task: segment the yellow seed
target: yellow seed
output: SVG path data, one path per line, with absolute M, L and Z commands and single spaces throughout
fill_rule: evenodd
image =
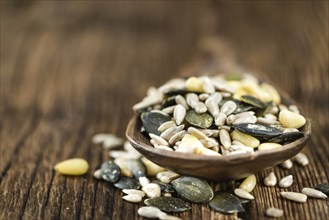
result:
M 234 130 L 231 134 L 232 139 L 238 141 L 247 146 L 255 148 L 259 146 L 260 142 L 258 139 L 250 135 L 246 134 L 243 133 L 237 130 Z
M 199 140 L 199 139 L 192 135 L 188 134 L 186 134 L 183 138 L 178 148 L 184 150 L 186 152 L 192 152 L 196 149 L 198 148 L 202 148 L 204 147 L 202 143 Z
M 255 175 L 250 175 L 252 176 L 248 176 L 240 185 L 239 188 L 243 189 L 248 192 L 250 193 L 254 188 L 256 185 L 256 179 Z
M 271 100 L 267 100 L 270 101 L 272 100 L 275 105 L 280 104 L 281 100 L 281 98 L 277 90 L 272 86 L 266 83 L 262 83 L 261 85 L 261 89 L 267 93 L 271 96 Z M 261 101 L 266 101 L 264 100 L 263 100 Z
M 151 176 L 155 176 L 156 174 L 160 172 L 165 171 L 165 168 L 161 167 L 144 157 L 141 159 L 145 166 L 147 170 L 147 175 Z
M 119 158 L 121 157 L 117 158 L 114 160 L 115 164 L 116 164 L 120 167 L 121 173 L 123 176 L 132 177 L 133 175 L 131 171 L 130 171 L 126 165 L 126 159 L 124 158 Z
M 258 150 L 267 150 L 271 149 L 278 148 L 282 147 L 282 145 L 275 143 L 263 143 L 258 146 Z
M 195 77 L 191 77 L 186 80 L 186 88 L 188 91 L 197 92 L 204 92 L 203 85 L 202 81 L 199 78 Z
M 81 175 L 85 174 L 88 170 L 89 166 L 87 161 L 83 159 L 79 158 L 72 158 L 74 159 L 69 159 L 56 164 L 54 168 L 58 173 L 66 175 Z
M 306 121 L 306 119 L 301 115 L 297 113 L 287 110 L 281 110 L 279 114 L 279 120 L 282 125 L 287 128 L 297 128 L 297 129 L 305 125 Z
M 221 156 L 219 155 L 222 155 L 217 152 L 212 150 L 205 147 L 199 147 L 197 148 L 196 148 L 194 152 L 197 154 L 208 155 Z

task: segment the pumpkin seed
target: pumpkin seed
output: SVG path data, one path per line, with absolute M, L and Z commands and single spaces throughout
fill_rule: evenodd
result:
M 161 210 L 167 212 L 182 212 L 191 209 L 191 208 L 187 203 L 182 200 L 178 198 L 172 197 L 166 197 L 160 196 L 162 197 L 150 198 L 145 200 L 144 203 L 149 206 L 153 206 L 160 209 Z
M 305 203 L 307 200 L 307 196 L 305 194 L 293 192 L 280 192 L 281 196 L 287 199 L 302 203 Z
M 279 185 L 279 186 L 283 188 L 287 188 L 291 186 L 293 183 L 293 176 L 291 175 L 289 175 L 285 177 L 280 180 Z
M 279 217 L 283 216 L 283 210 L 277 208 L 271 207 L 272 208 L 268 208 L 266 211 L 266 215 L 270 217 Z
M 140 185 L 138 181 L 132 178 L 128 177 L 126 177 L 122 176 L 117 182 L 113 184 L 116 188 L 123 189 L 140 189 Z
M 302 189 L 302 193 L 310 197 L 324 199 L 328 198 L 327 197 L 327 195 L 320 191 L 312 188 L 306 188 L 308 187 Z
M 229 214 L 240 212 L 244 212 L 245 210 L 242 205 L 242 204 L 238 197 L 235 196 L 230 193 L 226 192 L 216 192 L 216 193 L 213 199 L 209 202 L 210 207 L 217 211 L 222 213 Z
M 143 217 L 150 218 L 159 218 L 163 216 L 166 216 L 166 213 L 163 212 L 159 209 L 155 207 L 147 206 L 145 206 L 138 209 L 138 214 Z
M 155 112 L 145 112 L 141 115 L 141 119 L 144 127 L 147 133 L 152 133 L 156 135 L 160 135 L 161 133 L 158 129 L 162 123 L 169 121 L 171 118 L 162 114 Z
M 323 184 L 318 184 L 313 187 L 314 188 L 317 190 L 318 190 L 326 194 L 327 195 L 329 195 L 329 184 L 327 183 L 321 183 Z
M 151 182 L 158 184 L 160 187 L 162 192 L 171 193 L 176 193 L 176 191 L 174 187 L 173 186 L 173 185 L 159 181 L 160 180 L 155 180 Z
M 270 142 L 282 144 L 287 144 L 292 142 L 298 139 L 303 137 L 304 135 L 304 133 L 302 132 L 296 131 L 298 132 L 291 132 L 283 133 L 280 135 L 273 137 L 269 139 L 268 138 L 268 142 Z
M 207 202 L 213 198 L 214 194 L 212 189 L 209 185 L 205 180 L 200 179 L 193 177 L 189 177 L 185 176 L 179 178 L 172 181 L 172 184 L 176 190 L 177 193 L 184 199 L 193 202 L 199 203 L 203 203 Z
M 259 138 L 269 138 L 280 135 L 283 133 L 281 130 L 272 126 L 257 124 L 253 124 L 247 123 L 245 124 L 239 124 L 234 126 L 234 128 L 246 134 L 248 134 L 254 137 Z
M 106 161 L 108 162 L 104 162 L 101 166 L 101 175 L 103 180 L 110 182 L 115 182 L 119 180 L 121 172 L 120 167 L 116 164 L 111 161 Z
M 188 122 L 192 125 L 196 126 L 197 127 L 204 128 L 208 128 L 212 125 L 213 121 L 213 117 L 207 113 L 202 113 L 200 114 L 198 113 L 194 110 L 190 110 L 186 113 L 185 120 Z
M 258 108 L 264 108 L 266 105 L 261 101 L 255 97 L 253 96 L 248 95 L 245 95 L 241 96 L 241 101 L 250 105 L 254 106 Z

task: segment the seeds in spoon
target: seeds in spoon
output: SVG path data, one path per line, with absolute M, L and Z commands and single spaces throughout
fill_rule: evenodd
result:
M 283 188 L 287 188 L 291 186 L 293 183 L 293 176 L 291 175 L 289 175 L 285 177 L 280 180 L 279 185 L 279 186 Z
M 254 175 L 250 175 L 252 176 L 248 176 L 240 185 L 239 188 L 243 189 L 248 192 L 250 193 L 254 188 L 256 185 L 256 176 Z
M 176 106 L 174 110 L 174 118 L 177 125 L 180 125 L 183 121 L 185 117 L 186 113 L 186 110 L 183 105 L 179 104 L 177 105 Z

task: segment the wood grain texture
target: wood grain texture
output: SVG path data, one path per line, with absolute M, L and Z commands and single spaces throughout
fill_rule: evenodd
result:
M 273 168 L 279 177 L 293 173 L 295 180 L 292 190 L 299 191 L 302 187 L 328 181 L 329 175 L 329 82 L 329 23 L 329 3 L 325 1 L 278 1 L 182 2 L 156 1 L 130 2 L 99 1 L 91 3 L 84 1 L 65 2 L 61 1 L 29 1 L 25 3 L 18 1 L 1 1 L 1 70 L 0 173 L 0 219 L 142 219 L 136 215 L 139 206 L 122 201 L 121 192 L 106 184 L 93 179 L 92 174 L 99 164 L 109 156 L 99 147 L 91 144 L 92 134 L 103 132 L 115 133 L 123 137 L 128 120 L 133 114 L 131 106 L 144 96 L 147 88 L 152 85 L 157 86 L 185 69 L 186 64 L 194 65 L 197 61 L 193 60 L 198 51 L 199 45 L 205 43 L 209 36 L 219 36 L 231 45 L 227 57 L 234 57 L 242 67 L 266 75 L 277 87 L 286 91 L 303 106 L 313 123 L 313 136 L 305 151 L 310 156 L 310 165 L 305 168 L 297 166 L 290 170 Z M 247 212 L 237 215 L 225 216 L 211 211 L 207 205 L 193 205 L 191 211 L 178 215 L 185 219 L 265 219 L 264 212 L 270 205 L 285 209 L 284 219 L 326 219 L 329 215 L 328 200 L 310 199 L 305 205 L 287 201 L 279 197 L 280 188 L 269 188 L 259 184 L 253 192 L 256 199 L 246 206 Z M 82 157 L 88 160 L 91 168 L 87 175 L 80 177 L 66 177 L 55 174 L 52 168 L 57 162 L 72 157 Z M 229 189 L 234 183 L 211 183 L 215 189 Z M 260 183 L 270 169 L 257 174 Z

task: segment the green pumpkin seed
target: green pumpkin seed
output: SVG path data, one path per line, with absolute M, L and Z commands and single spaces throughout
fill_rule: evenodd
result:
M 153 206 L 158 208 L 163 211 L 168 212 L 182 212 L 191 209 L 191 207 L 182 200 L 178 198 L 172 197 L 166 197 L 160 196 L 162 197 L 150 198 L 145 200 L 144 203 L 149 206 Z
M 117 182 L 113 184 L 116 188 L 123 189 L 140 189 L 140 185 L 138 181 L 132 178 L 128 177 L 126 177 L 122 176 Z
M 268 142 L 270 142 L 282 144 L 287 144 L 292 142 L 298 139 L 303 137 L 304 135 L 304 133 L 302 132 L 288 132 L 286 133 L 282 133 L 282 134 L 269 139 L 268 138 Z
M 282 134 L 283 132 L 279 129 L 271 126 L 259 124 L 254 124 L 244 123 L 246 124 L 242 124 L 234 125 L 234 129 L 235 128 L 241 132 L 247 134 L 248 134 L 254 137 L 261 138 L 269 138 L 277 136 Z
M 210 114 L 206 113 L 202 113 L 200 114 L 198 113 L 194 110 L 190 110 L 186 113 L 185 120 L 188 122 L 192 125 L 193 125 L 200 128 L 204 128 L 204 129 L 208 128 L 212 125 L 213 121 L 213 117 Z
M 245 103 L 249 104 L 258 108 L 264 108 L 266 107 L 265 103 L 264 103 L 258 99 L 256 97 L 247 95 L 243 95 L 242 97 L 241 95 L 241 101 Z
M 176 191 L 174 187 L 173 186 L 173 185 L 159 181 L 160 180 L 155 180 L 151 182 L 158 184 L 160 187 L 162 192 L 171 193 L 176 193 Z
M 209 201 L 213 198 L 214 194 L 212 189 L 206 181 L 198 178 L 184 176 L 172 181 L 171 183 L 174 187 L 179 195 L 184 199 L 192 202 L 199 203 L 205 203 Z
M 216 192 L 216 194 L 214 198 L 209 202 L 210 207 L 219 212 L 227 214 L 230 214 L 238 212 L 243 212 L 245 211 L 239 198 L 228 192 Z
M 167 121 L 171 120 L 171 118 L 170 117 L 157 112 L 145 112 L 141 115 L 141 119 L 144 127 L 147 133 L 152 133 L 158 135 L 162 134 L 161 133 L 158 129 L 160 126 L 162 124 Z
M 120 167 L 113 162 L 111 161 L 107 161 L 102 164 L 100 169 L 101 173 L 101 177 L 106 181 L 111 182 L 115 182 L 119 180 L 121 172 L 120 169 Z
M 321 183 L 323 184 L 318 184 L 313 187 L 313 188 L 322 192 L 329 196 L 329 184 L 327 183 Z
M 176 105 L 176 102 L 175 97 L 177 96 L 171 96 L 169 97 L 165 100 L 164 101 L 161 107 L 162 109 L 170 106 Z
M 134 159 L 128 159 L 124 161 L 124 162 L 126 166 L 132 173 L 134 177 L 134 178 L 138 180 L 140 176 L 141 177 L 146 176 L 146 170 L 145 166 L 140 160 Z

